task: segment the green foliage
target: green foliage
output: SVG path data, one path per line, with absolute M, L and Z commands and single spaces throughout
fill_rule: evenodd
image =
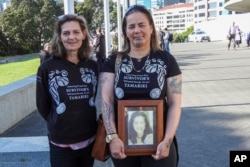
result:
M 35 52 L 38 52 L 41 48 L 43 44 L 51 39 L 53 31 L 54 23 L 58 14 L 62 14 L 61 7 L 57 5 L 55 1 L 51 0 L 35 0 L 37 1 L 25 0 L 20 1 L 18 0 L 12 0 L 12 6 L 5 10 L 0 16 L 0 24 L 1 30 L 5 39 L 9 38 L 8 43 L 8 47 L 11 53 L 3 53 L 3 55 L 11 54 L 12 55 L 23 54 Z M 0 35 L 0 41 L 4 41 Z
M 178 43 L 183 42 L 183 35 L 179 33 L 174 33 L 174 42 Z
M 57 3 L 53 0 L 12 0 L 11 3 L 12 5 L 1 14 L 0 15 L 0 56 L 12 55 L 16 55 L 27 54 L 37 52 L 42 48 L 43 44 L 49 41 L 52 37 L 53 33 L 54 23 L 57 17 L 64 14 L 63 7 L 63 3 Z M 88 25 L 90 31 L 94 31 L 96 27 L 100 27 L 104 28 L 104 17 L 103 0 L 85 0 L 84 3 L 75 3 L 76 12 L 78 15 L 82 15 L 86 18 Z M 109 0 L 110 18 L 109 26 L 111 31 L 115 30 L 117 26 L 117 9 L 116 4 L 111 0 Z
M 184 33 L 183 31 L 183 36 L 184 38 L 188 38 L 188 35 L 194 31 L 194 26 L 189 27 Z
M 96 9 L 95 7 L 96 5 L 95 6 L 95 1 L 91 0 L 85 0 L 84 3 L 79 3 L 75 6 L 76 10 L 76 12 L 77 14 L 82 16 L 85 17 L 86 20 L 88 24 L 88 28 L 91 29 L 92 29 L 93 23 L 92 24 L 93 13 L 94 13 Z
M 78 3 L 75 8 L 78 14 L 84 16 L 88 24 L 88 27 L 90 31 L 96 31 L 94 30 L 98 27 L 100 27 L 104 28 L 104 7 L 103 0 L 94 0 L 96 1 L 90 0 L 84 0 L 84 3 Z M 112 31 L 116 29 L 117 25 L 117 8 L 116 3 L 115 3 L 111 0 L 109 0 L 109 13 L 110 21 L 109 23 L 110 27 L 110 31 Z
M 3 86 L 13 82 L 27 77 L 32 75 L 36 74 L 38 68 L 40 64 L 40 59 L 38 58 L 34 58 L 36 59 L 26 60 L 28 61 L 17 62 L 5 64 L 1 64 L 0 67 L 0 86 Z
M 174 33 L 173 36 L 174 37 L 173 42 L 177 43 L 184 42 L 185 42 L 185 41 L 188 37 L 189 34 L 193 32 L 194 28 L 193 26 L 189 27 L 185 32 L 181 33 Z
M 7 38 L 0 29 L 0 56 L 4 56 L 6 53 L 7 50 L 8 52 L 8 42 Z

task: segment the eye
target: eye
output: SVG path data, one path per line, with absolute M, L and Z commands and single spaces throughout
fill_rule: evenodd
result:
M 133 25 L 128 25 L 128 29 L 132 29 L 136 26 Z
M 143 27 L 147 26 L 143 23 L 144 24 L 139 24 L 139 27 Z
M 66 32 L 62 32 L 63 37 L 64 36 L 66 36 L 70 33 L 68 32 L 64 31 Z

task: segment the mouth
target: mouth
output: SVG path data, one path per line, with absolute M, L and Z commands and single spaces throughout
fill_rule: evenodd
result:
M 143 38 L 142 36 L 136 36 L 138 37 L 134 37 L 134 39 L 139 40 Z

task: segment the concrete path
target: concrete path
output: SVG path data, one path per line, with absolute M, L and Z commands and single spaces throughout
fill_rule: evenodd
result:
M 205 43 L 190 43 L 174 44 L 170 46 L 171 52 L 176 58 L 180 66 L 183 73 L 183 91 L 182 114 L 179 128 L 177 132 L 177 139 L 179 143 L 179 148 L 180 158 L 179 167 L 229 167 L 229 150 L 250 150 L 250 49 L 243 45 L 235 50 L 228 51 L 226 42 L 207 42 Z M 8 144 L 7 139 L 17 139 L 17 137 L 32 137 L 39 136 L 45 140 L 46 132 L 45 123 L 36 112 L 26 118 L 11 129 L 0 138 L 5 139 L 6 143 L 4 145 Z M 1 153 L 1 139 L 0 141 L 0 166 L 5 167 L 20 166 L 31 167 L 35 166 L 35 160 L 24 159 L 22 155 L 15 156 L 14 152 L 11 160 L 5 153 Z M 48 152 L 41 152 L 40 158 L 43 162 L 42 166 L 48 166 Z M 108 166 L 112 166 L 110 162 L 105 163 L 96 162 L 94 167 Z M 35 152 L 33 157 L 37 157 Z

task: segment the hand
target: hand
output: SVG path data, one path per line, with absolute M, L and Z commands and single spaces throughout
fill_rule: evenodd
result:
M 163 141 L 159 143 L 157 147 L 156 154 L 151 156 L 156 160 L 159 160 L 165 158 L 169 156 L 170 146 L 167 147 L 167 143 Z
M 116 159 L 122 159 L 126 158 L 126 156 L 124 150 L 124 145 L 122 141 L 119 137 L 117 137 L 115 138 L 111 141 L 109 146 L 110 148 L 111 156 Z

